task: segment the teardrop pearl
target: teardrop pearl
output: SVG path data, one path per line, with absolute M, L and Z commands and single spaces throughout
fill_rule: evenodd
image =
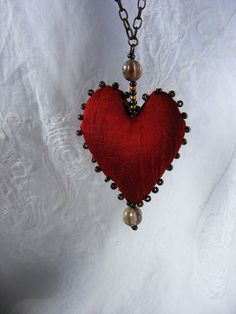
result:
M 130 206 L 126 208 L 123 214 L 123 219 L 124 223 L 131 227 L 134 227 L 141 223 L 142 219 L 142 213 L 140 209 L 136 206 L 134 207 L 130 207 Z
M 123 74 L 125 78 L 129 81 L 136 81 L 141 77 L 142 73 L 142 68 L 139 62 L 133 59 L 129 60 L 127 60 L 123 66 L 122 69 Z

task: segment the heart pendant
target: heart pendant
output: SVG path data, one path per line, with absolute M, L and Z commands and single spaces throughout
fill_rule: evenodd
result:
M 135 228 L 140 218 L 140 214 L 137 207 L 141 207 L 144 201 L 148 202 L 151 200 L 150 193 L 157 193 L 159 190 L 159 186 L 163 184 L 162 174 L 167 170 L 172 170 L 173 166 L 171 164 L 174 158 L 179 158 L 179 150 L 182 144 L 188 143 L 184 137 L 185 132 L 189 132 L 190 128 L 186 126 L 185 121 L 187 114 L 178 110 L 183 105 L 183 101 L 176 101 L 172 98 L 176 95 L 172 91 L 168 93 L 158 89 L 149 95 L 143 95 L 144 103 L 142 107 L 137 107 L 132 111 L 129 107 L 129 103 L 127 99 L 127 94 L 119 89 L 119 85 L 116 83 L 110 86 L 101 83 L 101 87 L 94 92 L 89 90 L 90 97 L 86 104 L 81 105 L 85 115 L 79 115 L 78 119 L 82 120 L 81 128 L 77 131 L 77 135 L 83 135 L 85 140 L 84 148 L 88 148 L 93 156 L 92 161 L 97 163 L 95 171 L 104 173 L 106 182 L 111 181 L 111 189 L 119 189 L 120 192 L 118 196 L 119 200 L 126 199 L 128 206 L 134 210 L 133 214 L 128 214 L 136 221 L 132 224 Z

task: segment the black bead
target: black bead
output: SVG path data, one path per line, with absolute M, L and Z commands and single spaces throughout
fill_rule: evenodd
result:
M 164 182 L 163 179 L 159 179 L 157 183 L 159 186 L 163 185 Z
M 131 227 L 134 231 L 138 230 L 138 226 L 136 225 Z
M 132 87 L 134 87 L 138 84 L 134 81 L 131 81 L 129 85 Z
M 121 192 L 118 196 L 119 201 L 120 200 L 123 200 L 124 198 L 124 196 Z
M 93 157 L 91 161 L 92 163 L 96 163 L 96 159 Z
M 124 95 L 125 98 L 129 98 L 130 97 L 130 93 L 129 92 L 125 92 Z
M 146 196 L 145 200 L 146 202 L 150 202 L 151 200 L 151 196 L 147 195 L 149 196 Z
M 118 89 L 119 88 L 119 84 L 116 82 L 115 81 L 112 85 L 112 86 L 114 89 Z
M 177 102 L 177 106 L 180 107 L 184 106 L 183 105 L 183 101 L 179 100 Z
M 153 193 L 158 193 L 159 190 L 158 187 L 154 187 L 152 190 Z
M 135 59 L 135 55 L 131 53 L 130 52 L 127 56 L 127 58 L 131 59 Z
M 188 116 L 186 112 L 182 112 L 181 115 L 183 119 L 187 119 Z
M 76 133 L 77 136 L 82 136 L 82 131 L 81 130 L 77 130 Z
M 162 88 L 157 88 L 155 92 L 158 93 L 162 92 L 163 91 Z
M 83 120 L 83 117 L 85 117 L 81 114 L 79 114 L 78 117 L 79 120 Z
M 144 204 L 142 201 L 137 204 L 139 206 L 137 207 L 142 207 Z
M 134 204 L 130 201 L 128 199 L 126 203 L 127 205 L 128 206 L 132 206 Z
M 87 103 L 83 103 L 81 106 L 81 109 L 84 110 L 85 110 L 86 104 Z
M 99 173 L 100 172 L 103 170 L 98 166 L 95 167 L 95 172 Z
M 185 131 L 187 133 L 191 132 L 191 128 L 188 126 L 186 126 Z
M 91 89 L 88 90 L 88 95 L 91 96 L 93 95 L 94 91 Z
M 138 115 L 140 113 L 141 109 L 139 106 L 136 106 L 135 108 L 134 115 Z
M 104 180 L 105 182 L 109 182 L 111 179 L 108 175 Z
M 102 88 L 104 88 L 106 85 L 104 81 L 100 81 L 99 83 L 99 87 Z
M 175 159 L 179 159 L 180 157 L 180 153 L 177 153 L 175 157 Z
M 135 116 L 135 110 L 131 109 L 129 109 L 128 115 L 131 117 Z
M 169 171 L 173 170 L 173 165 L 169 165 L 167 169 Z
M 182 144 L 185 145 L 187 144 L 187 141 L 184 137 L 183 142 Z
M 85 143 L 84 142 L 83 147 L 84 149 L 88 149 L 88 145 Z
M 114 183 L 111 183 L 110 188 L 111 186 L 111 189 L 115 190 L 117 187 L 116 183 L 112 182 Z
M 175 91 L 171 90 L 172 91 L 168 91 L 170 92 L 168 93 L 170 97 L 175 97 Z
M 143 93 L 142 98 L 145 102 L 146 101 L 148 100 L 149 96 L 150 95 L 144 94 Z

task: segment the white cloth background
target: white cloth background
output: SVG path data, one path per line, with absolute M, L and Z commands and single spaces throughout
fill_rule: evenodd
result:
M 137 51 L 137 58 L 143 66 L 143 75 L 138 85 L 139 96 L 158 87 L 176 90 L 176 99 L 184 99 L 184 109 L 189 115 L 188 123 L 193 129 L 187 137 L 189 144 L 181 149 L 181 158 L 173 163 L 175 170 L 164 175 L 165 183 L 160 192 L 143 209 L 143 221 L 138 231 L 134 232 L 122 223 L 122 213 L 126 203 L 117 200 L 117 193 L 110 190 L 109 185 L 105 185 L 103 175 L 94 173 L 90 153 L 82 149 L 82 139 L 76 136 L 75 132 L 79 125 L 76 115 L 80 113 L 80 104 L 87 99 L 87 89 L 96 87 L 100 79 L 110 83 L 117 80 L 125 90 L 128 83 L 122 78 L 121 69 L 128 51 L 127 39 L 119 17 L 116 3 L 111 0 L 0 0 L 0 313 L 45 314 L 190 314 L 236 314 L 236 236 L 235 232 L 236 210 L 236 153 L 235 149 L 236 119 L 236 2 L 232 0 L 159 0 L 149 0 L 143 15 L 143 26 L 139 34 L 140 42 Z M 133 17 L 136 12 L 136 1 L 122 1 Z

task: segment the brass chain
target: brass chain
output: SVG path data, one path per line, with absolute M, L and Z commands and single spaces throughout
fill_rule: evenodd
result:
M 134 19 L 132 27 L 131 26 L 128 19 L 129 19 L 128 13 L 126 9 L 124 8 L 122 4 L 122 0 L 114 0 L 118 3 L 119 9 L 119 14 L 121 21 L 122 21 L 125 28 L 128 39 L 128 43 L 130 47 L 130 51 L 129 56 L 131 58 L 135 58 L 134 53 L 135 48 L 138 44 L 139 42 L 137 37 L 137 33 L 140 28 L 141 28 L 142 24 L 142 12 L 146 5 L 146 0 L 138 0 L 137 4 L 138 12 L 137 16 Z

